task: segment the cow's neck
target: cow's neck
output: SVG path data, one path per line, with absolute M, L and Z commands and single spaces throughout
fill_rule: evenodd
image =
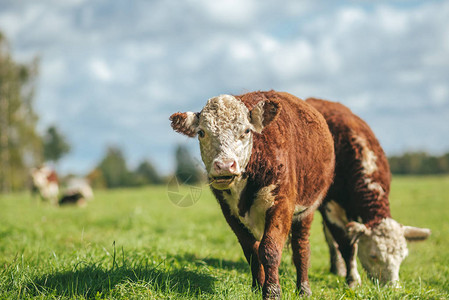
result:
M 237 177 L 239 178 L 236 178 L 234 183 L 230 189 L 223 191 L 223 195 L 225 200 L 228 204 L 230 208 L 231 212 L 234 216 L 238 217 L 244 214 L 244 212 L 240 212 L 240 206 L 241 206 L 240 202 L 242 193 L 246 188 L 248 180 L 248 179 L 241 176 Z

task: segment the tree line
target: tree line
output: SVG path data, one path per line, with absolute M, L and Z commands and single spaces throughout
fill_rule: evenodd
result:
M 194 184 L 201 182 L 204 178 L 203 173 L 200 166 L 191 155 L 186 147 L 179 145 L 175 151 L 176 169 L 174 175 L 163 176 L 159 173 L 150 160 L 146 159 L 142 161 L 133 169 L 129 168 L 122 150 L 117 147 L 108 147 L 104 156 L 97 165 L 87 176 L 93 187 L 98 188 L 113 188 L 163 184 L 167 183 L 175 175 L 181 183 Z
M 449 174 L 449 152 L 440 156 L 434 156 L 429 154 L 425 152 L 410 152 L 397 156 L 392 156 L 388 158 L 390 166 L 391 173 L 395 174 L 410 175 L 419 175 L 442 174 Z
M 141 162 L 135 170 L 129 170 L 122 152 L 119 148 L 109 147 L 104 157 L 98 165 L 88 176 L 95 187 L 104 187 L 109 188 L 146 185 L 147 184 L 160 184 L 167 183 L 171 176 L 167 177 L 160 176 L 155 167 L 147 160 Z M 408 153 L 398 156 L 392 156 L 388 158 L 391 172 L 398 175 L 422 175 L 449 174 L 449 153 L 439 156 L 433 156 L 423 152 L 415 152 L 413 153 Z M 175 152 L 176 166 L 175 175 L 179 182 L 190 184 L 195 184 L 201 182 L 205 182 L 205 176 L 201 162 L 194 159 L 186 148 L 182 146 L 178 146 Z

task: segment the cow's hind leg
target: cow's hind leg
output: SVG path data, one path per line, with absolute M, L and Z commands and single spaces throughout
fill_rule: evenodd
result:
M 331 233 L 324 220 L 323 219 L 322 225 L 323 223 L 323 230 L 325 237 L 326 241 L 328 245 L 330 257 L 330 272 L 339 276 L 341 276 L 345 277 L 346 275 L 346 268 L 344 260 L 339 249 L 338 243 L 336 242 Z
M 293 258 L 293 261 L 296 267 L 297 273 L 297 290 L 300 295 L 309 296 L 312 294 L 309 282 L 308 275 L 308 270 L 310 262 L 310 246 L 309 241 L 310 229 L 313 219 L 313 213 L 311 213 L 301 219 L 297 217 L 293 219 L 292 226 L 291 234 L 292 234 L 291 242 Z

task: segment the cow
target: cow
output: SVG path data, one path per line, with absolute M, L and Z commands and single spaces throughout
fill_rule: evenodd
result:
M 81 207 L 86 206 L 88 201 L 92 200 L 94 196 L 93 191 L 87 179 L 81 178 L 70 178 L 67 183 L 67 185 L 63 192 L 61 197 L 59 200 L 59 205 L 75 204 Z
M 31 169 L 30 173 L 31 177 L 32 185 L 32 190 L 33 192 L 37 191 L 40 196 L 43 200 L 48 201 L 53 205 L 57 205 L 58 201 L 59 189 L 59 182 L 57 174 L 54 170 L 47 166 L 41 166 L 36 168 Z
M 401 262 L 408 254 L 406 241 L 425 240 L 430 234 L 430 230 L 402 225 L 393 219 L 390 212 L 389 197 L 391 176 L 388 161 L 382 148 L 369 126 L 349 109 L 342 104 L 318 99 L 310 98 L 305 101 L 318 110 L 324 117 L 333 136 L 335 149 L 336 161 L 334 181 L 329 190 L 319 209 L 323 218 L 323 226 L 326 240 L 330 249 L 331 272 L 345 277 L 349 287 L 353 287 L 361 283 L 356 260 L 357 254 L 363 267 L 371 278 L 381 283 L 399 287 L 399 270 Z
M 283 92 L 270 91 L 266 92 L 252 92 L 238 96 L 222 95 L 209 99 L 201 112 L 195 113 L 191 112 L 175 113 L 170 118 L 173 130 L 190 137 L 198 136 L 202 160 L 206 168 L 209 184 L 227 222 L 236 235 L 251 269 L 253 287 L 262 289 L 263 298 L 280 298 L 281 290 L 278 271 L 284 244 L 290 232 L 293 259 L 297 272 L 297 292 L 301 295 L 311 295 L 308 273 L 310 255 L 309 232 L 314 212 L 321 203 L 332 181 L 335 160 L 332 136 L 324 119 L 312 106 L 290 94 Z

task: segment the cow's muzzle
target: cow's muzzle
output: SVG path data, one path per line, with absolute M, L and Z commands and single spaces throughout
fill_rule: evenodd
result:
M 227 175 L 223 176 L 214 176 L 210 177 L 210 184 L 211 184 L 213 188 L 220 190 L 229 189 L 232 185 L 237 175 Z

